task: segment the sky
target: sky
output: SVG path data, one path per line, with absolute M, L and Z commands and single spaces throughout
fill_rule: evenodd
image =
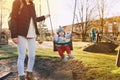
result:
M 49 2 L 50 11 L 52 22 L 53 28 L 55 29 L 59 27 L 59 25 L 63 26 L 72 24 L 73 20 L 74 5 L 75 1 L 76 0 L 48 0 Z M 103 17 L 107 18 L 113 16 L 120 16 L 120 9 L 119 11 L 120 5 L 120 0 L 113 0 L 115 1 L 111 0 L 105 0 L 105 5 L 106 7 L 105 16 Z M 43 1 L 42 8 L 43 12 L 42 13 L 43 15 L 49 13 L 48 11 L 47 0 L 40 0 L 42 1 Z M 45 19 L 47 20 L 45 21 L 49 28 L 50 30 L 50 21 L 49 19 Z M 78 2 L 77 6 L 79 5 L 79 1 L 81 0 L 77 0 L 77 4 Z M 76 13 L 78 13 L 77 11 L 76 9 Z M 35 0 L 38 1 L 39 1 L 39 0 Z
M 72 24 L 73 12 L 72 14 L 73 10 L 72 8 L 74 7 L 71 7 L 69 11 L 69 6 L 66 6 L 68 3 L 67 4 L 68 0 L 48 0 L 49 2 L 49 6 L 51 17 L 53 27 L 52 25 L 52 27 L 55 29 L 59 27 L 60 26 L 69 25 L 67 24 Z M 42 5 L 41 3 L 42 7 L 41 11 L 42 9 L 42 15 L 48 14 L 49 12 L 47 2 L 47 0 L 43 0 L 45 1 L 41 0 L 43 1 L 43 3 Z M 51 27 L 50 19 L 46 19 L 46 21 L 45 21 L 49 28 L 50 30 Z M 72 4 L 71 6 L 73 6 Z M 39 11 L 38 9 L 37 11 Z
M 54 29 L 58 28 L 60 25 L 63 26 L 72 24 L 73 20 L 74 3 L 75 0 L 48 0 L 49 2 L 50 11 L 53 28 Z M 120 0 L 105 0 L 107 5 L 107 9 L 108 8 L 105 13 L 105 17 L 118 16 L 120 16 L 120 12 L 119 7 L 120 9 Z M 45 15 L 49 13 L 48 9 L 47 0 L 41 0 L 41 15 Z M 36 6 L 35 5 L 36 9 L 36 12 L 37 16 L 40 16 L 40 0 L 34 0 L 34 2 Z M 4 24 L 2 25 L 7 27 L 7 22 L 10 11 L 11 10 L 3 10 L 3 14 L 7 14 L 8 15 L 4 17 L 3 22 Z M 10 8 L 11 8 L 12 2 L 14 0 L 3 0 L 7 2 L 7 3 L 3 5 L 5 5 Z M 50 20 L 49 18 L 45 20 L 45 24 L 47 24 L 47 28 L 51 29 Z M 77 0 L 79 1 L 81 0 Z

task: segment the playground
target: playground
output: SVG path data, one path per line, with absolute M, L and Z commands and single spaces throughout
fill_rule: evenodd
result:
M 53 46 L 52 42 L 43 42 L 43 44 L 39 44 L 37 45 L 36 58 L 34 70 L 34 75 L 36 76 L 37 80 L 75 80 L 119 80 L 120 78 L 120 70 L 116 65 L 115 66 L 116 62 L 117 51 L 110 53 L 98 53 L 82 51 L 84 50 L 82 49 L 89 45 L 91 45 L 91 43 L 89 42 L 73 42 L 74 48 L 75 49 L 71 52 L 73 53 L 75 57 L 74 59 L 70 59 L 65 63 L 62 62 L 57 52 L 54 52 L 52 46 Z M 17 77 L 17 65 L 16 67 L 17 59 L 17 55 L 18 57 L 16 45 L 13 45 L 11 42 L 10 45 L 7 45 L 1 46 L 0 51 L 0 64 L 1 68 L 0 69 L 0 73 L 5 73 L 6 75 L 1 79 L 6 80 L 15 80 Z M 27 61 L 24 63 L 27 64 Z M 26 59 L 27 60 L 27 57 Z
M 0 9 L 1 13 L 0 24 L 0 80 L 18 80 L 19 76 L 21 80 L 23 76 L 25 80 L 24 74 L 21 75 L 18 74 L 19 70 L 18 69 L 25 69 L 18 66 L 17 67 L 17 63 L 18 56 L 18 52 L 21 54 L 22 51 L 27 51 L 27 53 L 35 47 L 35 44 L 31 45 L 28 40 L 34 39 L 34 43 L 37 44 L 36 48 L 35 63 L 33 69 L 33 74 L 35 76 L 35 80 L 120 80 L 120 45 L 119 47 L 120 41 L 120 15 L 112 15 L 113 16 L 108 15 L 106 11 L 110 11 L 111 15 L 112 14 L 117 11 L 112 11 L 109 9 L 105 11 L 106 5 L 104 4 L 110 4 L 109 7 L 114 7 L 113 5 L 119 4 L 120 2 L 119 0 L 115 2 L 111 6 L 111 1 L 107 3 L 103 0 L 97 0 L 99 1 L 93 0 L 94 1 L 88 0 L 74 0 L 70 1 L 64 0 L 59 0 L 55 2 L 55 0 L 35 0 L 35 8 L 31 2 L 31 1 L 24 0 L 20 0 L 20 5 L 17 14 L 17 18 L 15 21 L 17 26 L 12 26 L 12 28 L 7 24 L 6 20 L 9 12 L 10 14 L 9 18 L 11 18 L 8 22 L 12 20 L 11 14 L 12 14 L 11 10 L 13 1 L 1 0 L 0 3 L 1 4 Z M 25 14 L 20 12 L 26 11 L 25 9 L 27 5 L 34 7 L 31 9 L 36 9 L 36 13 L 34 17 L 33 21 L 35 25 L 32 25 L 31 31 L 33 36 L 25 36 L 21 35 L 25 31 L 21 29 L 25 28 L 27 26 L 23 27 L 24 23 L 28 23 L 22 19 L 25 16 L 29 15 L 31 20 L 32 12 Z M 37 16 L 42 16 L 43 12 L 47 13 L 49 14 L 42 17 L 45 19 L 37 24 L 36 20 L 35 20 Z M 23 45 L 21 48 L 21 52 L 17 51 L 20 46 L 15 45 L 19 42 L 18 40 L 21 36 L 26 41 L 21 40 Z M 26 70 L 29 63 L 28 59 L 28 55 L 26 53 L 25 59 L 24 64 Z M 16 32 L 14 34 L 17 37 L 11 38 L 13 34 L 12 35 L 12 30 Z M 26 49 L 25 41 L 29 43 Z M 34 34 L 37 30 L 40 35 Z M 44 21 L 46 18 L 50 18 L 48 20 Z M 29 56 L 30 58 L 35 56 Z M 21 25 L 20 22 L 20 17 L 21 19 Z M 117 10 L 118 8 L 120 6 L 117 6 Z M 24 71 L 27 72 L 32 73 L 28 71 Z M 26 77 L 27 79 L 32 79 Z M 27 29 L 29 29 L 29 25 Z M 32 47 L 31 49 L 28 47 Z M 25 33 L 28 34 L 28 32 Z M 18 64 L 21 65 L 21 63 Z M 19 31 L 18 29 L 19 26 Z M 32 30 L 33 27 L 33 32 Z M 28 66 L 31 67 L 33 66 Z

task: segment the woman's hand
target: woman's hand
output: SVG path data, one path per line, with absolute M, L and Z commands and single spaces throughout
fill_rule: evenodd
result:
M 45 19 L 46 18 L 50 17 L 50 14 L 46 14 L 48 15 L 45 15 Z
M 13 38 L 12 41 L 16 44 L 18 44 L 18 38 Z

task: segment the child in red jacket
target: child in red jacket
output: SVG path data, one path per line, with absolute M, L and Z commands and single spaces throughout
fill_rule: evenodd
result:
M 63 28 L 59 27 L 58 32 L 57 30 L 57 35 L 55 37 L 55 42 L 58 43 L 63 43 L 61 44 L 56 44 L 58 52 L 61 57 L 63 62 L 66 62 L 67 60 L 66 56 L 64 54 L 65 50 L 66 51 L 69 57 L 69 58 L 73 58 L 74 57 L 72 53 L 71 52 L 70 48 L 69 48 L 68 44 L 63 44 L 66 43 L 69 38 L 70 40 L 71 34 L 71 32 L 67 34 L 65 32 Z

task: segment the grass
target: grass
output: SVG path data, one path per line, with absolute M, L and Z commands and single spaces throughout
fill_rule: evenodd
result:
M 119 77 L 120 73 L 120 69 L 118 67 L 117 68 L 115 64 L 116 62 L 116 58 L 117 52 L 113 53 L 96 53 L 86 52 L 82 50 L 82 48 L 77 47 L 71 52 L 75 55 L 75 59 L 78 60 L 82 61 L 85 67 L 88 68 L 87 76 L 89 80 L 120 80 L 120 75 Z M 38 49 L 37 51 L 37 55 L 45 56 L 54 57 L 59 57 L 57 52 L 53 52 L 52 49 Z
M 75 59 L 78 60 L 82 61 L 82 62 L 86 68 L 88 68 L 87 76 L 89 80 L 120 80 L 120 69 L 118 67 L 117 68 L 115 64 L 116 60 L 116 56 L 117 52 L 113 53 L 96 53 L 86 52 L 81 49 L 83 48 L 75 47 L 73 51 L 71 52 L 75 55 Z M 0 59 L 8 58 L 17 57 L 17 52 L 16 48 L 12 48 L 8 46 L 2 46 L 2 48 L 0 48 L 0 54 L 3 53 L 5 54 L 2 56 L 0 56 Z M 41 58 L 46 58 L 51 57 L 51 60 L 53 56 L 54 57 L 60 58 L 57 52 L 53 52 L 53 50 L 51 49 L 37 49 L 36 54 L 38 56 L 43 57 Z
M 17 57 L 17 49 L 15 48 L 10 47 L 12 46 L 6 45 L 2 45 L 0 48 L 0 60 L 3 59 L 11 58 L 16 57 Z
M 101 53 L 95 53 L 87 52 L 83 51 L 78 48 L 75 48 L 74 52 L 77 59 L 82 61 L 85 66 L 85 67 L 89 68 L 87 75 L 89 79 L 96 80 L 120 80 L 120 75 L 119 77 L 120 73 L 120 69 L 118 67 L 117 68 L 115 64 L 116 60 L 116 53 L 103 53 L 105 54 Z

